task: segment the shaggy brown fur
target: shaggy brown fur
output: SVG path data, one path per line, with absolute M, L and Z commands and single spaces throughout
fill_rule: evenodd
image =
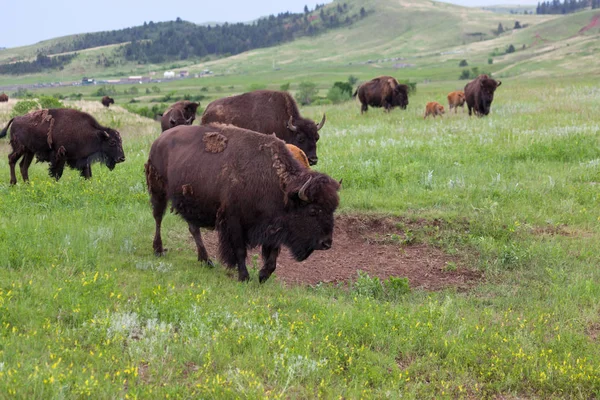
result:
M 307 168 L 310 168 L 309 162 L 307 158 L 305 153 L 299 148 L 298 147 L 291 144 L 286 144 L 286 146 L 290 152 L 291 152 L 293 157 L 302 165 Z
M 459 107 L 463 108 L 463 112 L 464 110 L 464 105 L 466 101 L 464 92 L 462 91 L 454 91 L 450 93 L 447 95 L 450 113 L 453 108 L 455 109 L 455 113 L 457 112 L 457 108 Z
M 9 98 L 5 93 L 1 93 L 3 94 L 0 94 L 0 102 L 8 102 Z
M 495 90 L 501 85 L 501 81 L 497 81 L 491 78 L 487 75 L 483 74 L 466 85 L 464 90 L 469 114 L 470 117 L 472 114 L 472 110 L 479 116 L 484 116 L 489 114 L 494 95 Z
M 163 132 L 168 129 L 181 125 L 191 125 L 195 119 L 197 109 L 201 103 L 197 103 L 185 100 L 177 102 L 170 106 L 161 117 L 161 127 Z
M 428 117 L 429 115 L 433 115 L 434 119 L 437 115 L 442 116 L 445 112 L 444 107 L 437 102 L 428 102 L 426 106 L 426 110 L 424 115 L 424 119 Z
M 153 143 L 145 170 L 156 227 L 153 247 L 157 256 L 164 252 L 161 234 L 161 223 L 169 200 L 174 211 L 184 218 L 195 241 L 199 261 L 210 263 L 200 232 L 199 227 L 211 227 L 219 230 L 219 252 L 221 260 L 230 267 L 238 267 L 239 280 L 247 280 L 249 276 L 246 266 L 247 249 L 261 244 L 264 266 L 258 275 L 262 283 L 275 271 L 277 257 L 282 245 L 289 247 L 297 260 L 304 260 L 315 250 L 326 250 L 332 246 L 333 214 L 339 203 L 339 184 L 328 176 L 303 167 L 294 159 L 281 140 L 271 135 L 265 135 L 228 125 L 215 124 L 204 126 L 178 126 L 164 133 Z M 206 152 L 206 136 L 215 132 L 227 138 L 227 146 L 221 153 Z
M 12 123 L 10 143 L 13 151 L 8 156 L 11 176 L 10 183 L 16 184 L 15 164 L 23 156 L 20 166 L 21 174 L 24 181 L 28 181 L 28 169 L 34 157 L 39 161 L 50 162 L 49 174 L 58 180 L 62 175 L 65 164 L 80 170 L 83 177 L 91 178 L 91 163 L 98 160 L 102 161 L 112 170 L 116 164 L 125 160 L 120 134 L 115 130 L 102 126 L 89 114 L 74 109 L 49 109 L 36 111 L 24 116 L 13 118 L 0 133 L 0 138 L 5 137 Z
M 361 113 L 368 111 L 368 106 L 375 107 L 383 107 L 387 113 L 393 108 L 398 106 L 402 109 L 406 109 L 408 102 L 408 86 L 400 83 L 394 78 L 390 76 L 380 76 L 360 85 L 354 93 L 353 97 L 358 96 L 361 103 Z
M 208 105 L 203 115 L 201 124 L 218 123 L 230 124 L 257 132 L 270 135 L 274 133 L 279 138 L 302 149 L 306 155 L 311 165 L 316 164 L 318 160 L 317 153 L 317 142 L 319 138 L 319 132 L 326 120 L 325 114 L 319 125 L 309 119 L 301 117 L 296 103 L 290 94 L 286 92 L 265 90 L 260 90 L 216 100 Z
M 108 108 L 111 105 L 109 104 L 114 104 L 114 99 L 108 96 L 104 96 L 103 98 L 102 96 L 101 102 L 104 106 Z

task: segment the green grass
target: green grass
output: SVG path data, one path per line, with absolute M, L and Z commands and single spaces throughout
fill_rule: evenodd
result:
M 127 160 L 111 172 L 97 164 L 88 182 L 69 169 L 58 183 L 47 177 L 47 164 L 32 164 L 30 184 L 8 185 L 8 140 L 0 142 L 0 397 L 35 398 L 333 398 L 497 398 L 594 398 L 600 394 L 600 351 L 598 346 L 600 279 L 598 186 L 600 181 L 600 96 L 595 78 L 545 80 L 503 79 L 489 117 L 469 119 L 465 114 L 446 114 L 442 119 L 422 119 L 426 101 L 445 101 L 445 94 L 465 84 L 458 81 L 420 84 L 406 111 L 373 109 L 361 117 L 358 103 L 302 108 L 303 115 L 317 119 L 325 111 L 328 117 L 319 144 L 319 170 L 344 181 L 339 213 L 372 213 L 426 220 L 418 238 L 466 260 L 451 268 L 473 268 L 484 272 L 485 279 L 471 290 L 413 291 L 393 298 L 382 297 L 364 275 L 350 289 L 321 284 L 314 287 L 284 286 L 275 277 L 260 287 L 254 268 L 250 284 L 239 284 L 220 267 L 212 269 L 199 265 L 184 222 L 169 213 L 162 226 L 168 256 L 155 259 L 151 245 L 154 227 L 142 171 L 151 143 L 160 133 L 159 123 L 115 109 L 106 110 L 96 101 L 74 103 L 122 133 Z M 424 234 L 436 218 L 444 223 L 435 238 Z M 7 122 L 11 104 L 0 104 L 0 124 Z M 178 89 L 200 92 L 186 81 Z M 237 91 L 250 83 L 231 80 Z

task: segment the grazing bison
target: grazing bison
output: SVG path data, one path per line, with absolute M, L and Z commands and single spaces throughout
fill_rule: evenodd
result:
M 196 244 L 199 261 L 211 263 L 201 237 L 199 227 L 214 227 L 218 230 L 220 259 L 229 267 L 237 266 L 239 281 L 249 280 L 246 264 L 247 249 L 261 244 L 264 265 L 259 274 L 260 283 L 266 281 L 275 269 L 281 245 L 286 246 L 299 262 L 308 258 L 314 250 L 326 250 L 331 247 L 334 222 L 333 214 L 339 203 L 339 183 L 324 174 L 302 167 L 286 148 L 284 142 L 272 135 L 266 135 L 229 125 L 212 124 L 203 126 L 179 126 L 164 133 L 153 143 L 145 168 L 147 184 L 156 225 L 153 247 L 155 254 L 161 255 L 164 251 L 161 235 L 161 222 L 169 200 L 176 213 L 180 214 L 187 223 Z
M 383 107 L 387 113 L 393 108 L 398 106 L 402 109 L 406 109 L 408 102 L 408 86 L 400 83 L 394 78 L 390 76 L 380 76 L 360 85 L 354 93 L 353 97 L 358 96 L 361 103 L 361 113 L 368 111 L 368 106 L 375 107 Z
M 466 85 L 464 91 L 469 114 L 471 117 L 473 109 L 476 115 L 480 116 L 489 115 L 491 104 L 493 100 L 495 89 L 501 85 L 501 81 L 497 81 L 491 78 L 487 75 L 483 74 Z
M 462 107 L 464 113 L 465 95 L 463 91 L 454 91 L 450 93 L 449 93 L 447 97 L 450 111 L 454 108 L 456 113 L 458 107 Z
M 320 123 L 316 124 L 311 120 L 300 116 L 296 102 L 289 93 L 280 91 L 260 90 L 216 100 L 209 104 L 202 117 L 202 125 L 213 123 L 225 123 L 265 134 L 274 134 L 279 138 L 302 149 L 308 158 L 310 165 L 314 165 L 318 163 L 317 150 L 318 132 L 323 126 L 326 120 L 325 114 Z
M 102 96 L 101 102 L 104 106 L 108 108 L 111 105 L 109 104 L 114 104 L 114 99 L 108 96 L 104 96 L 103 98 Z
M 12 123 L 10 143 L 13 151 L 8 156 L 11 176 L 10 183 L 16 185 L 15 165 L 21 157 L 20 168 L 23 180 L 28 181 L 28 169 L 34 156 L 40 161 L 50 163 L 49 174 L 58 180 L 62 175 L 65 164 L 72 168 L 80 170 L 83 177 L 88 178 L 92 177 L 91 163 L 100 160 L 112 170 L 116 164 L 125 161 L 121 138 L 118 131 L 102 126 L 89 114 L 73 109 L 45 109 L 32 112 L 26 115 L 11 119 L 6 126 L 0 133 L 0 138 L 5 137 Z
M 195 119 L 197 108 L 201 104 L 185 100 L 174 103 L 174 104 L 169 107 L 161 117 L 161 127 L 163 132 L 176 126 L 183 125 L 191 125 Z
M 5 93 L 1 93 L 3 94 L 0 94 L 0 102 L 8 102 L 9 98 L 8 97 Z
M 442 116 L 445 112 L 444 107 L 440 104 L 437 102 L 428 102 L 426 105 L 426 110 L 424 115 L 424 119 L 428 117 L 429 115 L 433 115 L 434 119 L 437 115 Z
M 294 145 L 290 144 L 286 144 L 286 146 L 290 152 L 291 152 L 293 157 L 302 165 L 307 168 L 310 168 L 310 164 L 306 155 L 301 149 Z

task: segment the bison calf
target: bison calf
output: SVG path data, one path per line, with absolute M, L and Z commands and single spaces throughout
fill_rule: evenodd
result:
M 10 183 L 16 184 L 15 164 L 22 157 L 20 164 L 21 175 L 24 181 L 28 181 L 28 169 L 34 157 L 39 161 L 50 162 L 49 174 L 58 180 L 62 175 L 65 164 L 72 168 L 79 169 L 83 177 L 88 178 L 92 177 L 91 163 L 95 161 L 102 161 L 112 170 L 116 164 L 125 161 L 121 138 L 118 131 L 102 126 L 89 114 L 73 109 L 46 109 L 35 111 L 23 116 L 13 118 L 0 133 L 0 138 L 5 137 L 12 123 L 10 143 L 13 151 L 8 156 L 11 176 Z
M 246 265 L 247 249 L 261 244 L 264 265 L 259 274 L 260 283 L 266 281 L 276 268 L 276 261 L 282 245 L 288 247 L 298 261 L 305 260 L 315 250 L 325 250 L 331 248 L 334 223 L 333 214 L 339 203 L 337 182 L 326 175 L 303 167 L 296 161 L 280 139 L 229 125 L 214 124 L 202 126 L 179 126 L 165 132 L 153 143 L 145 170 L 156 229 L 153 244 L 154 251 L 158 256 L 164 252 L 161 234 L 161 223 L 169 200 L 176 213 L 180 214 L 187 223 L 197 247 L 198 260 L 210 263 L 200 232 L 200 227 L 214 227 L 218 230 L 220 259 L 228 266 L 237 268 L 240 282 L 250 279 Z
M 449 93 L 447 97 L 449 106 L 449 111 L 451 112 L 454 107 L 455 113 L 457 112 L 457 108 L 459 107 L 463 108 L 464 113 L 465 95 L 463 91 L 454 91 L 450 93 Z
M 444 107 L 437 102 L 428 102 L 426 105 L 426 110 L 424 115 L 424 119 L 428 117 L 429 115 L 433 115 L 434 119 L 437 115 L 442 116 L 445 112 Z

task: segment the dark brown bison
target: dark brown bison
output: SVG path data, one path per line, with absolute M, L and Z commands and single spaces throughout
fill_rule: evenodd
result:
M 462 107 L 464 113 L 464 111 L 465 95 L 463 91 L 454 91 L 450 93 L 449 93 L 447 97 L 449 105 L 449 109 L 450 113 L 453 108 L 454 108 L 456 113 L 458 107 Z
M 185 100 L 174 103 L 174 104 L 169 107 L 161 117 L 161 127 L 163 132 L 166 130 L 179 125 L 191 125 L 195 119 L 197 108 L 201 104 Z
M 491 104 L 493 100 L 496 88 L 500 86 L 502 82 L 490 78 L 488 75 L 483 74 L 466 85 L 464 91 L 469 114 L 471 117 L 473 109 L 476 115 L 480 116 L 489 115 Z
M 12 123 L 10 143 L 13 151 L 8 155 L 11 176 L 10 183 L 16 185 L 15 165 L 21 157 L 20 168 L 23 180 L 28 181 L 28 169 L 34 156 L 40 161 L 50 163 L 49 174 L 58 180 L 62 175 L 65 164 L 72 168 L 80 170 L 83 177 L 88 178 L 92 177 L 91 163 L 98 160 L 103 162 L 111 171 L 117 163 L 123 162 L 125 158 L 120 135 L 118 131 L 102 126 L 89 114 L 73 109 L 46 109 L 32 112 L 26 115 L 11 119 L 6 126 L 0 133 L 0 138 L 5 137 Z
M 398 106 L 402 109 L 406 109 L 408 102 L 408 86 L 400 83 L 394 78 L 390 76 L 380 76 L 360 85 L 354 93 L 353 97 L 358 96 L 361 103 L 361 113 L 368 111 L 368 106 L 375 107 L 383 107 L 387 113 L 393 108 Z
M 266 281 L 276 268 L 276 261 L 282 245 L 288 247 L 297 260 L 306 260 L 314 250 L 325 250 L 331 248 L 334 223 L 333 214 L 339 203 L 339 183 L 324 174 L 303 167 L 295 160 L 283 141 L 272 135 L 266 135 L 229 125 L 212 124 L 201 126 L 179 126 L 164 133 L 153 143 L 145 169 L 148 188 L 156 226 L 153 248 L 158 256 L 164 252 L 161 234 L 161 222 L 169 200 L 176 213 L 180 214 L 187 223 L 196 244 L 199 261 L 210 263 L 200 232 L 199 227 L 214 227 L 218 230 L 220 259 L 228 266 L 238 268 L 239 281 L 249 280 L 246 264 L 247 249 L 261 244 L 264 265 L 259 274 L 260 283 Z
M 202 117 L 202 125 L 213 123 L 223 123 L 230 124 L 264 134 L 274 134 L 279 138 L 300 148 L 306 154 L 311 166 L 318 163 L 317 151 L 318 131 L 322 128 L 326 120 L 325 114 L 320 123 L 316 125 L 313 120 L 301 117 L 296 102 L 288 92 L 260 90 L 216 100 L 209 104 Z
M 9 98 L 8 97 L 5 93 L 1 93 L 3 94 L 0 94 L 0 102 L 8 102 Z
M 114 104 L 114 99 L 108 96 L 104 96 L 103 98 L 102 96 L 101 102 L 105 107 L 109 107 L 112 104 Z

